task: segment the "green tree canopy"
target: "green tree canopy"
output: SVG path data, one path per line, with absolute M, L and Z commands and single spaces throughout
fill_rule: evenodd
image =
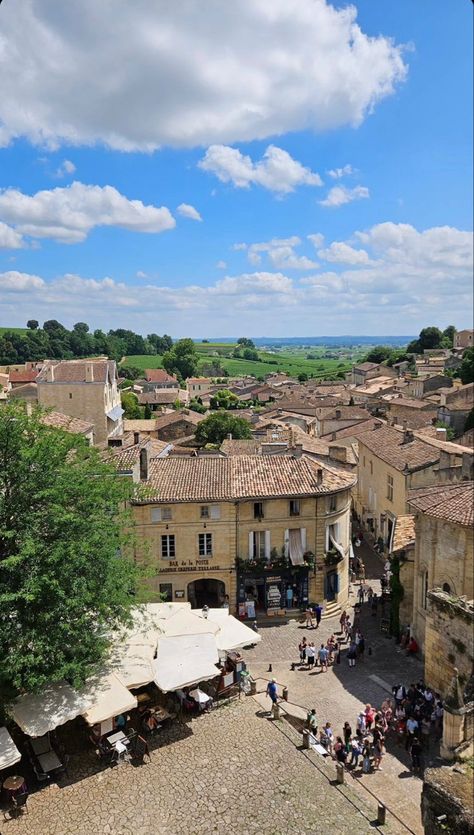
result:
M 252 436 L 250 423 L 242 418 L 233 416 L 225 412 L 217 412 L 204 419 L 198 426 L 195 436 L 198 443 L 204 445 L 209 443 L 214 444 L 220 444 L 230 433 L 234 439 L 250 439 Z
M 304 372 L 298 374 L 298 381 L 301 383 L 306 382 L 308 379 L 308 374 Z
M 243 348 L 255 348 L 255 346 L 254 342 L 250 339 L 245 337 L 242 337 L 237 340 L 237 345 L 241 346 Z
M 391 357 L 392 353 L 392 349 L 388 346 L 382 345 L 377 345 L 368 352 L 365 358 L 365 361 L 375 363 L 381 363 L 387 360 Z
M 177 341 L 170 350 L 163 355 L 163 366 L 168 373 L 177 375 L 180 379 L 186 379 L 196 374 L 198 366 L 198 357 L 193 339 L 186 338 Z
M 124 410 L 124 418 L 133 420 L 143 418 L 143 413 L 142 408 L 139 406 L 137 397 L 132 391 L 121 391 L 121 403 Z
M 222 389 L 217 392 L 210 400 L 211 409 L 234 409 L 238 407 L 239 399 L 234 393 L 227 389 Z
M 462 362 L 461 366 L 459 370 L 459 375 L 463 384 L 466 384 L 474 382 L 474 347 L 471 347 L 465 350 L 462 358 Z
M 107 654 L 109 631 L 122 622 L 127 622 L 139 576 L 133 561 L 126 556 L 130 551 L 131 541 L 123 533 L 126 527 L 122 509 L 131 489 L 131 481 L 117 477 L 115 471 L 102 460 L 97 450 L 88 446 L 83 438 L 43 425 L 38 409 L 29 416 L 19 404 L 9 404 L 0 410 L 0 618 L 0 691 L 5 701 L 20 691 L 37 691 L 48 682 L 65 679 L 77 686 Z

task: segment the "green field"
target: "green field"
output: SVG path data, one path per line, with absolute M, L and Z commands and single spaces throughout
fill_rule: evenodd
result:
M 196 343 L 196 350 L 201 356 L 198 374 L 212 361 L 218 362 L 231 376 L 251 375 L 257 377 L 263 377 L 273 372 L 285 372 L 292 376 L 297 376 L 302 373 L 320 378 L 351 370 L 353 360 L 363 353 L 344 348 L 330 349 L 322 347 L 283 349 L 272 352 L 258 351 L 260 361 L 253 361 L 231 357 L 235 346 L 228 343 Z M 122 364 L 133 366 L 141 369 L 162 367 L 162 357 L 158 355 L 134 355 L 123 358 Z M 306 359 L 309 352 L 315 359 Z
M 0 336 L 4 336 L 3 335 L 8 332 L 10 333 L 12 332 L 17 334 L 24 335 L 28 332 L 28 328 L 12 327 L 0 327 Z

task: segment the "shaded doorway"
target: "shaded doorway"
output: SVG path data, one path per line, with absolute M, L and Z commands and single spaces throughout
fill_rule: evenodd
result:
M 188 583 L 187 595 L 188 600 L 191 604 L 192 608 L 201 608 L 206 605 L 210 608 L 217 608 L 222 606 L 225 598 L 225 585 L 222 581 L 210 578 L 205 578 Z

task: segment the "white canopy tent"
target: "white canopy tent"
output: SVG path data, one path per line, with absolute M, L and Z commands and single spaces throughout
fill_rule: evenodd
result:
M 215 624 L 218 628 L 215 638 L 218 650 L 229 652 L 261 641 L 261 636 L 253 630 L 229 613 L 227 608 L 208 609 L 207 618 L 204 622 L 208 624 Z M 193 614 L 203 619 L 203 613 L 199 610 L 193 610 Z
M 205 634 L 212 634 L 216 635 L 219 631 L 219 625 L 208 619 L 202 618 L 202 610 L 197 610 L 185 609 L 177 612 L 164 622 L 163 627 L 165 635 L 170 637 L 175 636 Z
M 142 644 L 126 644 L 117 648 L 113 656 L 113 668 L 115 673 L 123 684 L 129 689 L 134 689 L 144 686 L 153 680 L 154 674 L 152 663 L 154 657 L 157 639 L 153 646 Z
M 12 716 L 19 727 L 30 737 L 36 737 L 41 736 L 61 725 L 72 720 L 89 708 L 92 703 L 92 699 L 89 694 L 76 691 L 66 682 L 60 682 L 44 687 L 40 693 L 21 695 L 13 705 Z
M 9 767 L 15 764 L 21 760 L 21 755 L 8 731 L 5 727 L 0 727 L 0 771 Z
M 88 724 L 92 726 L 137 707 L 137 698 L 133 696 L 114 672 L 108 672 L 87 680 L 84 690 L 88 694 L 89 706 L 82 714 Z
M 166 636 L 161 637 L 158 642 L 158 654 L 153 664 L 155 674 L 154 680 L 158 688 L 164 692 L 168 692 L 193 685 L 205 680 L 211 679 L 217 676 L 220 672 L 216 665 L 219 659 L 215 637 L 212 633 L 194 635 Z

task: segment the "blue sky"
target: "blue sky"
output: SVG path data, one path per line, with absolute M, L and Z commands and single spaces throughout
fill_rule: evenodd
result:
M 83 0 L 81 15 L 58 0 L 20 0 L 0 6 L 0 69 L 3 79 L 0 112 L 0 325 L 22 326 L 28 318 L 56 318 L 68 325 L 85 320 L 93 327 L 130 327 L 140 332 L 170 332 L 173 336 L 386 334 L 415 333 L 426 324 L 472 326 L 472 39 L 472 4 L 464 0 L 357 1 L 357 20 L 345 4 L 311 0 L 239 0 L 227 7 L 216 0 L 176 4 L 104 0 L 98 10 L 93 0 Z

